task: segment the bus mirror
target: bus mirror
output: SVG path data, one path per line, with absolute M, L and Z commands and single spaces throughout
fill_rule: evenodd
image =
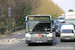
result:
M 52 21 L 52 17 L 50 17 L 51 22 Z
M 25 21 L 27 21 L 27 17 L 26 16 Z

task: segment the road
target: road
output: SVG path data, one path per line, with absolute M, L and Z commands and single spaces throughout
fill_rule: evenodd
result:
M 55 37 L 55 33 L 53 33 L 53 44 L 52 45 L 48 44 L 34 44 L 31 46 L 29 46 L 25 43 L 24 36 L 25 33 L 22 33 L 22 34 L 14 36 L 13 35 L 14 38 L 23 39 L 21 41 L 15 44 L 0 44 L 0 50 L 75 50 L 75 42 L 69 42 L 71 41 L 67 42 L 60 42 L 60 38 L 59 37 Z

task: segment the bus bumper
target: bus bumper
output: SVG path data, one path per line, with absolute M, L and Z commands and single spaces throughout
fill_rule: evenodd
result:
M 36 39 L 30 40 L 26 40 L 26 43 L 52 43 L 53 42 L 53 38 L 46 38 L 48 39 L 44 39 L 34 40 Z

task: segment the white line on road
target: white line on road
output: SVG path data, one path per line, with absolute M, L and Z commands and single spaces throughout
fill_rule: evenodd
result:
M 20 40 L 25 40 L 27 38 L 23 38 Z

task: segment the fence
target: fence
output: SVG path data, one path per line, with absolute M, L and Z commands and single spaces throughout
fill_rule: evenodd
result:
M 24 26 L 20 26 L 18 27 L 12 28 L 12 30 L 13 32 L 24 29 L 26 27 Z

